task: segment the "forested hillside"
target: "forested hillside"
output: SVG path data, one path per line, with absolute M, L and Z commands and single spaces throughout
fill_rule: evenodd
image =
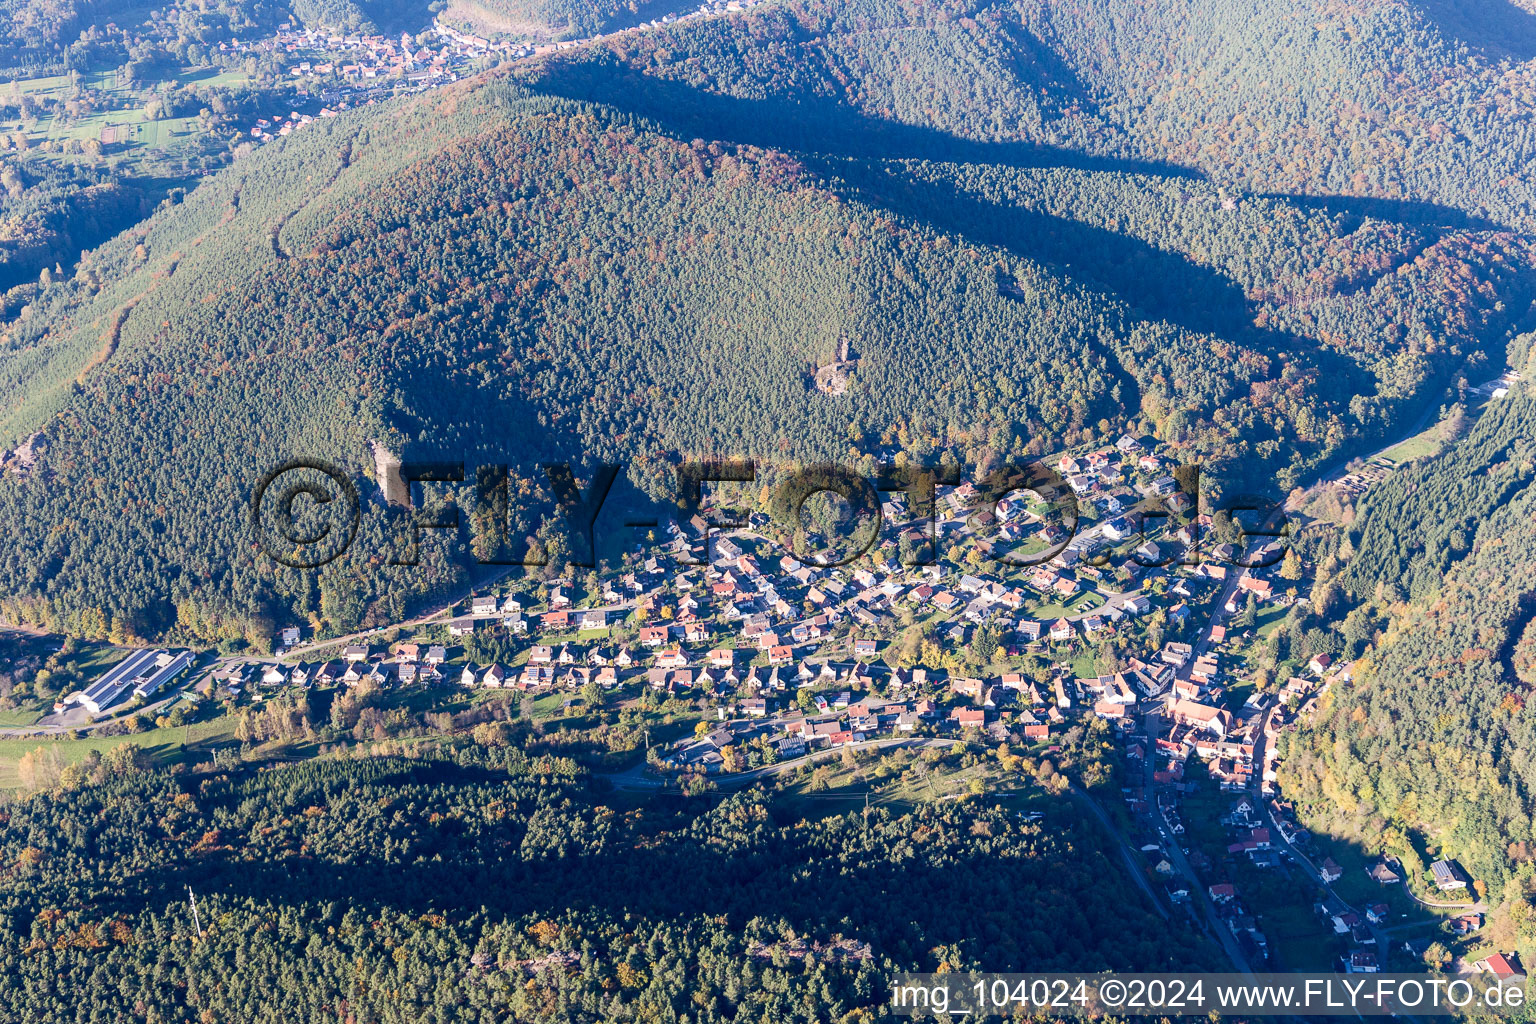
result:
M 41 430 L 39 470 L 0 478 L 0 522 L 17 541 L 0 554 L 0 594 L 6 614 L 93 636 L 176 635 L 199 641 L 265 634 L 273 620 L 309 616 L 329 629 L 381 622 L 464 578 L 463 550 L 429 544 L 423 568 L 392 568 L 382 509 L 371 503 L 355 550 L 321 574 L 283 573 L 251 546 L 243 511 L 260 473 L 295 454 L 328 457 L 363 480 L 373 439 L 404 455 L 518 463 L 527 478 L 536 459 L 632 460 L 632 480 L 655 499 L 670 499 L 675 459 L 700 454 L 865 462 L 880 448 L 971 462 L 1036 455 L 1127 427 L 1164 437 L 1220 487 L 1283 493 L 1324 465 L 1389 436 L 1461 378 L 1493 374 L 1508 338 L 1531 325 L 1534 256 L 1519 213 L 1425 184 L 1404 201 L 1288 198 L 1278 192 L 1305 187 L 1211 143 L 1192 156 L 1153 143 L 1196 130 L 1171 114 L 1155 129 L 1152 100 L 1114 76 L 1151 59 L 1103 59 L 1091 35 L 1069 40 L 1052 7 L 858 0 L 850 4 L 787 3 L 620 37 L 517 67 L 518 83 L 477 81 L 324 120 L 250 155 L 29 295 L 0 328 L 0 436 L 8 445 Z M 1101 2 L 1074 32 L 1106 31 L 1166 54 L 1158 34 L 1218 16 Z M 847 395 L 819 393 L 811 373 L 847 342 L 859 356 Z M 1481 181 L 1509 154 L 1447 148 L 1414 159 L 1423 168 L 1466 157 Z M 1469 74 L 1486 65 L 1427 37 L 1412 59 Z M 1376 30 L 1429 25 L 1409 7 L 1381 5 L 1370 24 Z M 1397 96 L 1396 50 L 1377 46 L 1381 75 L 1352 76 Z M 1252 18 L 1255 49 L 1303 8 Z M 1465 97 L 1443 101 L 1460 118 Z
M 1343 3 L 1326 0 L 1095 0 L 1087 4 L 1062 0 L 800 1 L 727 19 L 610 41 L 606 51 L 649 78 L 672 85 L 671 99 L 687 111 L 701 92 L 747 99 L 763 114 L 774 116 L 767 96 L 833 101 L 862 115 L 922 130 L 890 135 L 907 145 L 952 146 L 953 138 L 990 143 L 1035 143 L 1083 154 L 1150 160 L 1192 170 L 1247 190 L 1439 204 L 1509 225 L 1530 229 L 1536 210 L 1528 166 L 1536 147 L 1530 113 L 1536 94 L 1536 17 L 1501 0 L 1458 14 L 1465 5 L 1409 0 Z
M 291 9 L 294 17 L 307 27 L 346 32 L 378 32 L 389 33 L 421 30 L 429 19 L 428 5 L 412 0 L 291 0 Z
M 185 56 L 189 47 L 204 53 L 204 47 L 247 34 L 258 28 L 269 30 L 288 14 L 287 3 L 269 3 L 264 0 L 230 0 L 221 4 L 189 5 L 183 10 L 172 0 L 161 3 L 135 3 L 124 0 L 0 0 L 0 71 L 22 78 L 36 72 L 59 73 L 72 69 L 84 71 L 101 62 L 120 64 L 136 59 L 153 58 L 157 52 L 176 51 Z
M 1346 564 L 1338 579 L 1337 616 L 1352 603 L 1380 608 L 1392 621 L 1349 685 L 1336 683 L 1316 721 L 1289 744 L 1282 783 L 1324 824 L 1373 848 L 1381 843 L 1420 867 L 1425 849 L 1459 860 L 1495 901 L 1510 900 L 1516 912 L 1503 919 L 1527 940 L 1533 935 L 1527 902 L 1536 892 L 1536 759 L 1536 671 L 1536 441 L 1536 401 L 1523 384 L 1492 406 L 1465 440 L 1434 460 L 1400 471 L 1362 501 L 1338 549 Z
M 1069 806 L 1043 825 L 994 809 L 949 804 L 895 816 L 886 809 L 807 823 L 758 794 L 616 810 L 561 762 L 469 747 L 447 758 L 322 761 L 239 777 L 178 777 L 142 771 L 118 753 L 71 776 L 66 788 L 5 807 L 0 856 L 10 867 L 0 885 L 0 1002 L 16 1022 L 68 1019 L 347 1019 L 381 1021 L 742 1021 L 856 1021 L 886 1000 L 885 973 L 899 969 L 1080 970 L 1197 967 L 1211 954 L 1182 927 L 1171 929 L 1137 900 Z M 203 936 L 196 934 L 186 887 L 196 891 Z
M 502 88 L 436 96 L 396 121 L 337 120 L 245 162 L 88 261 L 95 278 L 61 282 L 9 336 L 1 391 L 15 429 L 52 418 L 47 440 L 62 457 L 27 480 L 5 479 L 0 499 L 30 539 L 4 552 L 10 588 L 59 606 L 101 603 L 106 620 L 124 614 L 141 629 L 165 629 L 188 598 L 248 614 L 271 589 L 270 567 L 243 552 L 244 506 L 259 474 L 296 452 L 359 464 L 371 436 L 408 451 L 583 459 L 718 450 L 840 457 L 868 433 L 905 428 L 923 443 L 1022 437 L 1021 423 L 1058 436 L 1117 411 L 1105 337 L 1122 330 L 1123 313 L 1101 310 L 1035 265 L 1014 266 L 953 236 L 895 222 L 814 187 L 783 154 L 675 141 L 604 112 L 511 95 Z M 400 588 L 367 567 L 387 549 L 374 528 L 371 553 L 351 565 L 358 577 L 301 578 L 299 602 L 325 606 L 337 590 L 355 604 Z M 810 370 L 847 336 L 862 347 L 861 403 L 827 401 L 810 386 Z M 60 482 L 85 466 L 104 487 L 67 497 L 88 545 L 39 526 L 59 519 Z M 972 368 L 937 392 L 924 382 L 958 354 Z M 656 487 L 672 487 L 666 462 L 641 470 Z M 1067 405 L 1051 400 L 1063 387 L 1079 397 Z M 177 424 L 200 423 L 198 435 L 182 437 Z M 1002 274 L 1023 300 L 1002 294 Z
M 48 269 L 50 278 L 63 272 L 63 264 L 73 264 L 83 249 L 91 248 L 147 216 L 159 197 L 150 190 L 121 180 L 108 173 L 77 168 L 64 169 L 0 160 L 0 292 L 37 279 L 42 269 Z
M 989 242 L 1116 296 L 1148 320 L 1167 320 L 1200 334 L 1201 354 L 1184 357 L 1166 337 L 1120 356 L 1139 387 L 1139 405 L 1162 436 L 1197 435 L 1202 458 L 1235 462 L 1260 453 L 1262 485 L 1286 489 L 1350 439 L 1386 437 L 1406 406 L 1420 406 L 1458 375 L 1483 373 L 1485 351 L 1499 357 L 1510 330 L 1531 325 L 1530 253 L 1523 235 L 1497 228 L 1523 226 L 1530 207 L 1506 183 L 1475 195 L 1446 191 L 1468 179 L 1527 177 L 1519 135 L 1465 125 L 1486 151 L 1453 156 L 1450 146 L 1414 156 L 1415 174 L 1439 167 L 1435 182 L 1393 193 L 1362 182 L 1305 182 L 1213 144 L 1191 153 L 1168 148 L 1166 138 L 1189 138 L 1188 119 L 1243 126 L 1274 109 L 1275 134 L 1341 126 L 1263 92 L 1320 89 L 1301 55 L 1294 68 L 1306 81 L 1287 86 L 1266 47 L 1308 8 L 1295 4 L 1280 18 L 1158 4 L 1128 12 L 1110 1 L 1056 16 L 1051 4 L 1020 6 L 963 0 L 937 4 L 863 1 L 769 5 L 746 15 L 609 40 L 603 46 L 554 57 L 518 72 L 534 88 L 641 112 L 674 132 L 784 148 L 861 200 Z M 1193 90 L 1177 118 L 1157 107 L 1169 70 L 1134 80 L 1151 56 L 1101 61 L 1090 28 L 1122 47 L 1144 44 L 1162 59 L 1171 35 L 1225 47 L 1200 65 L 1227 68 L 1250 89 L 1247 112 L 1223 110 Z M 1415 8 L 1380 4 L 1376 20 L 1425 37 L 1413 58 L 1446 74 L 1483 66 L 1439 38 Z M 1354 90 L 1376 89 L 1371 103 L 1399 105 L 1398 49 L 1376 45 L 1349 50 L 1356 59 L 1375 59 L 1377 73 L 1349 82 Z M 1369 150 L 1347 146 L 1336 154 L 1338 166 L 1377 167 Z M 1469 117 L 1458 99 L 1441 98 L 1435 111 L 1453 124 Z M 1222 399 L 1247 385 L 1249 404 L 1222 410 Z M 1198 32 L 1213 18 L 1230 32 Z M 1283 195 L 1291 191 L 1328 194 L 1327 200 Z M 1496 194 L 1504 215 L 1485 219 Z

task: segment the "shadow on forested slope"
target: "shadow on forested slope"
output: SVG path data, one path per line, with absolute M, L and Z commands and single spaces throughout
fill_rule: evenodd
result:
M 1424 16 L 1451 43 L 1460 42 L 1494 60 L 1506 58 L 1522 63 L 1536 57 L 1536 16 L 1522 10 L 1507 0 L 1482 0 L 1476 3 L 1465 0 L 1414 0 L 1413 4 Z
M 1029 832 L 994 841 L 991 831 L 972 833 L 962 847 L 936 836 L 949 852 L 935 857 L 918 848 L 897 859 L 890 852 L 909 838 L 903 826 L 882 809 L 858 826 L 841 820 L 820 828 L 780 827 L 771 820 L 744 814 L 738 823 L 706 814 L 672 820 L 668 832 L 637 838 L 616 825 L 605 844 L 583 844 L 578 827 L 567 849 L 553 845 L 566 831 L 531 831 L 522 821 L 469 833 L 451 816 L 424 830 L 419 815 L 380 836 L 366 852 L 315 851 L 305 855 L 207 857 L 164 866 L 137 878 L 125 903 L 152 906 L 182 902 L 190 882 L 206 900 L 321 906 L 340 900 L 355 908 L 498 918 L 548 917 L 592 911 L 616 920 L 729 917 L 739 924 L 755 917 L 782 918 L 801 934 L 843 933 L 873 944 L 880 953 L 915 960 L 939 944 L 970 948 L 993 969 L 1017 969 L 1048 960 L 1064 968 L 1151 967 L 1169 952 L 1152 940 L 1167 930 L 1146 904 L 1101 886 L 1117 870 L 1078 828 L 1077 812 L 1064 800 L 1050 834 Z M 593 818 L 595 808 L 577 802 L 557 812 L 568 823 Z M 1080 855 L 1064 862 L 1058 849 L 1065 832 Z M 1042 930 L 1033 923 L 1042 914 L 1052 915 L 1053 927 Z M 1145 943 L 1125 942 L 1127 935 L 1146 936 Z
M 1473 216 L 1454 208 L 1428 202 L 1339 195 L 1312 195 L 1296 193 L 1261 193 L 1260 197 L 1278 200 L 1302 209 L 1316 210 L 1344 218 L 1341 228 L 1350 232 L 1364 219 L 1371 218 L 1414 227 L 1433 232 L 1504 230 L 1501 225 L 1483 218 Z
M 533 88 L 552 95 L 604 104 L 651 120 L 683 140 L 694 137 L 780 149 L 807 155 L 818 153 L 867 159 L 920 159 L 970 162 L 1022 168 L 1064 168 L 1202 179 L 1200 172 L 1165 163 L 1082 153 L 1053 146 L 1023 142 L 988 142 L 963 138 L 938 129 L 869 117 L 840 103 L 822 98 L 777 97 L 764 100 L 739 98 L 711 92 L 681 83 L 638 73 L 624 66 L 547 62 Z
M 1043 264 L 1079 282 L 1125 302 L 1139 317 L 1167 321 L 1190 331 L 1241 339 L 1266 352 L 1306 352 L 1315 357 L 1323 374 L 1368 394 L 1376 384 L 1356 363 L 1314 341 L 1289 332 L 1254 327 L 1253 312 L 1240 286 L 1221 272 L 1134 238 L 1072 219 L 1014 205 L 993 203 L 944 183 L 889 172 L 885 161 L 924 160 L 1018 169 L 1061 169 L 1195 181 L 1203 180 L 1201 173 L 1170 164 L 1087 154 L 1038 144 L 970 141 L 939 130 L 870 118 L 832 100 L 740 99 L 637 73 L 624 66 L 556 63 L 545 65 L 538 90 L 572 99 L 602 103 L 653 122 L 680 139 L 703 138 L 788 151 L 848 196 L 933 228 L 962 235 Z M 1361 217 L 1368 216 L 1426 226 L 1477 225 L 1471 218 L 1432 204 L 1305 196 L 1297 205 Z

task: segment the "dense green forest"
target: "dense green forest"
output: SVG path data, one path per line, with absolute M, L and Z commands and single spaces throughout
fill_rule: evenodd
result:
M 0 292 L 37 280 L 43 268 L 62 275 L 64 264 L 73 264 L 83 249 L 91 248 L 140 220 L 150 212 L 159 197 L 143 187 L 119 180 L 109 173 L 77 166 L 65 167 L 0 157 Z
M 329 458 L 362 481 L 373 439 L 405 455 L 517 463 L 525 479 L 536 459 L 631 460 L 630 481 L 653 500 L 671 498 L 673 460 L 701 454 L 866 462 L 879 449 L 972 463 L 1035 455 L 1126 428 L 1154 434 L 1206 467 L 1213 494 L 1236 487 L 1279 494 L 1397 430 L 1466 381 L 1494 375 L 1508 338 L 1531 326 L 1536 286 L 1523 194 L 1522 134 L 1499 120 L 1525 102 L 1500 54 L 1438 31 L 1430 13 L 1405 4 L 1332 12 L 1348 32 L 1297 38 L 1308 3 L 1230 15 L 1213 4 L 1128 7 L 1106 0 L 1069 19 L 1051 4 L 788 3 L 631 34 L 515 67 L 516 82 L 478 80 L 328 120 L 251 155 L 11 301 L 0 334 L 0 438 L 11 444 L 42 429 L 40 470 L 0 479 L 0 519 L 19 540 L 0 556 L 0 592 L 7 614 L 88 635 L 238 638 L 297 614 L 336 629 L 379 622 L 464 578 L 465 548 L 432 544 L 424 567 L 390 570 L 385 512 L 371 499 L 357 547 L 320 575 L 281 572 L 251 547 L 241 512 L 260 473 L 295 453 Z M 1349 132 L 1411 131 L 1407 108 L 1441 125 L 1406 151 L 1413 175 L 1388 162 L 1375 136 L 1345 145 Z M 810 374 L 847 340 L 860 359 L 847 396 L 818 393 Z M 1326 174 L 1248 142 L 1305 133 L 1334 159 Z M 1279 104 L 1252 64 L 1269 47 L 1264 73 L 1320 92 Z M 1401 125 L 1338 119 L 1351 104 L 1402 109 Z M 1214 80 L 1181 87 L 1198 57 Z M 1222 84 L 1230 73 L 1258 92 L 1234 93 Z M 1190 152 L 1165 140 L 1207 138 Z
M 261 472 L 297 453 L 362 468 L 373 437 L 406 454 L 503 461 L 631 459 L 633 481 L 658 500 L 672 496 L 672 453 L 863 461 L 881 445 L 971 461 L 1037 454 L 1126 423 L 1181 443 L 1189 454 L 1281 490 L 1350 443 L 1383 433 L 1403 406 L 1485 358 L 1480 344 L 1529 308 L 1526 244 L 1519 237 L 1313 209 L 1272 198 L 1225 202 L 1220 188 L 1194 179 L 1104 169 L 821 157 L 740 141 L 710 142 L 610 108 L 524 95 L 508 84 L 467 84 L 403 104 L 382 119 L 368 111 L 327 122 L 255 154 L 84 260 L 74 278 L 53 283 L 0 338 L 0 405 L 11 437 L 47 424 L 47 469 L 0 483 L 0 509 L 21 540 L 0 557 L 8 613 L 85 634 L 155 635 L 178 624 L 199 640 L 262 633 L 272 619 L 310 613 L 338 628 L 380 620 L 462 577 L 440 549 L 423 569 L 378 571 L 390 551 L 381 510 L 370 506 L 362 542 L 321 576 L 279 573 L 250 547 L 241 513 Z M 848 398 L 816 392 L 810 372 L 848 338 L 861 358 Z M 92 488 L 59 488 L 77 474 Z
M 428 6 L 415 0 L 291 0 L 291 9 L 295 18 L 307 27 L 349 32 L 381 32 L 416 31 L 422 28 L 428 20 Z
M 805 822 L 760 794 L 612 806 L 586 777 L 555 760 L 471 746 L 428 757 L 314 761 L 252 774 L 177 775 L 140 769 L 127 747 L 71 772 L 59 787 L 4 807 L 0 843 L 1 1004 L 14 1022 L 68 1019 L 471 1021 L 852 1021 L 882 1019 L 885 973 L 898 969 L 1081 970 L 1195 967 L 1212 954 L 1183 928 L 1172 930 L 1135 898 L 1069 803 L 1042 823 L 978 805 L 931 806 L 900 815 L 881 809 Z M 200 938 L 186 896 L 196 892 Z
M 1370 197 L 1422 208 L 1437 204 L 1524 229 L 1536 214 L 1530 174 L 1536 18 L 1506 3 L 1476 5 L 1476 14 L 1457 14 L 1462 5 L 1434 2 L 1341 3 L 1330 0 L 1123 0 L 1003 2 L 999 0 L 854 0 L 798 0 L 761 7 L 745 15 L 612 40 L 602 50 L 573 58 L 578 67 L 616 59 L 653 82 L 684 112 L 698 108 L 700 94 L 740 98 L 770 120 L 781 114 L 769 98 L 828 104 L 914 131 L 890 131 L 891 144 L 953 152 L 957 142 L 1039 146 L 1039 160 L 1122 157 L 1186 168 L 1249 191 L 1334 197 L 1333 206 L 1354 207 L 1345 197 Z
M 1504 926 L 1520 930 L 1521 942 L 1533 937 L 1529 901 L 1536 896 L 1536 759 L 1536 701 L 1532 700 L 1536 643 L 1533 621 L 1536 568 L 1536 398 L 1522 385 L 1494 403 L 1465 438 L 1438 458 L 1406 468 L 1370 492 L 1354 510 L 1353 523 L 1333 537 L 1331 559 L 1341 570 L 1313 596 L 1333 606 L 1333 616 L 1354 629 L 1365 615 L 1375 618 L 1374 638 L 1352 684 L 1336 684 L 1310 728 L 1295 736 L 1286 751 L 1283 784 L 1307 806 L 1315 821 L 1375 848 L 1383 845 L 1420 867 L 1426 851 L 1457 859 L 1495 903 L 1510 901 Z
M 1531 210 L 1517 184 L 1526 174 L 1521 124 L 1491 132 L 1466 96 L 1415 100 L 1444 122 L 1480 144 L 1476 152 L 1436 146 L 1412 153 L 1412 176 L 1380 165 L 1379 147 L 1316 145 L 1336 158 L 1326 180 L 1300 180 L 1295 160 L 1281 174 L 1238 146 L 1211 143 L 1191 153 L 1170 149 L 1166 139 L 1190 137 L 1190 121 L 1280 140 L 1293 132 L 1354 131 L 1318 112 L 1355 110 L 1328 91 L 1349 88 L 1362 104 L 1398 108 L 1418 81 L 1461 75 L 1493 105 L 1510 85 L 1411 4 L 1376 7 L 1370 40 L 1337 55 L 1327 34 L 1313 41 L 1324 76 L 1286 42 L 1313 4 L 1250 11 L 1226 5 L 1074 5 L 1058 19 L 1051 4 L 1020 6 L 964 0 L 934 4 L 865 0 L 852 4 L 771 4 L 742 16 L 619 38 L 519 70 L 520 78 L 538 89 L 640 112 L 674 133 L 782 148 L 855 198 L 1046 264 L 1054 272 L 1120 299 L 1146 320 L 1176 324 L 1188 334 L 1144 336 L 1115 352 L 1139 407 L 1162 437 L 1184 440 L 1205 460 L 1254 468 L 1247 485 L 1288 489 L 1339 451 L 1398 429 L 1405 410 L 1435 402 L 1458 375 L 1477 376 L 1498 363 L 1506 337 L 1531 325 L 1531 259 L 1523 229 Z M 1165 106 L 1167 83 L 1195 73 L 1167 64 L 1170 52 L 1222 80 L 1208 90 L 1190 89 L 1175 112 Z M 1374 72 L 1335 83 L 1335 63 L 1374 61 Z M 1224 110 L 1226 78 L 1242 81 L 1248 109 Z M 1387 43 L 1395 33 L 1415 41 L 1410 51 Z M 1498 178 L 1500 185 L 1472 193 L 1466 185 Z M 1309 90 L 1316 104 L 1294 103 L 1291 94 Z M 1373 186 L 1381 174 L 1408 189 Z M 1332 180 L 1353 165 L 1349 182 Z
M 91 69 L 104 64 L 115 66 L 134 60 L 176 59 L 189 64 L 207 58 L 218 43 L 270 30 L 290 15 L 287 4 L 257 0 L 225 0 L 219 3 L 181 3 L 147 4 L 115 0 L 0 0 L 0 71 L 15 76 Z

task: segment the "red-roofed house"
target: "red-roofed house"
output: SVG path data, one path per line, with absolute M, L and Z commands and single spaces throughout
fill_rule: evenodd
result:
M 955 721 L 960 728 L 982 728 L 985 724 L 985 709 L 977 708 L 956 708 L 950 712 L 950 718 Z
M 1501 953 L 1495 954 L 1474 963 L 1474 967 L 1480 972 L 1492 974 L 1496 977 L 1502 979 L 1517 977 L 1523 977 L 1525 973 L 1519 961 L 1518 954 L 1513 952 L 1507 954 Z

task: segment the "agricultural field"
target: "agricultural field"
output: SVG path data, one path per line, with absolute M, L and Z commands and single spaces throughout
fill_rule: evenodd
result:
M 210 127 L 196 116 L 157 116 L 161 103 L 154 97 L 174 89 L 194 86 L 236 88 L 249 82 L 246 73 L 203 67 L 187 69 L 162 81 L 122 84 L 115 70 L 105 69 L 74 76 L 58 75 L 12 81 L 0 93 L 0 135 L 25 137 L 27 147 L 67 156 L 84 155 L 94 159 L 97 154 L 111 162 L 134 164 L 150 150 L 175 150 L 207 134 Z M 68 108 L 69 101 L 76 98 L 76 83 L 85 91 L 87 109 L 72 113 Z M 47 103 L 19 105 L 22 96 Z M 100 144 L 99 152 L 86 145 L 94 141 Z

